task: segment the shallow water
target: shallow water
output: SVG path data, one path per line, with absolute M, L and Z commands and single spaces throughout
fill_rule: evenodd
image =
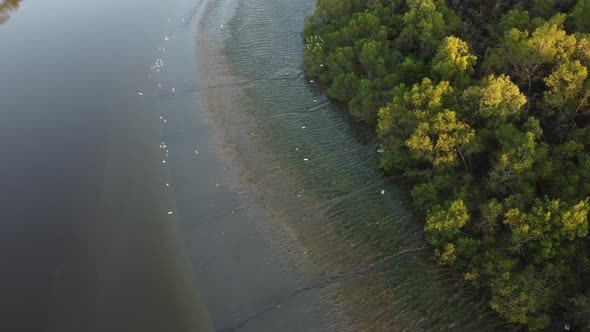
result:
M 231 186 L 242 192 L 241 199 L 248 209 L 254 206 L 266 221 L 263 225 L 272 235 L 274 248 L 289 255 L 291 261 L 309 274 L 292 293 L 299 294 L 320 289 L 321 300 L 328 305 L 330 326 L 337 330 L 498 330 L 504 326 L 488 308 L 485 296 L 466 285 L 459 275 L 435 265 L 422 237 L 422 224 L 413 216 L 407 195 L 377 168 L 378 145 L 369 129 L 357 124 L 327 98 L 321 87 L 307 80 L 301 72 L 302 41 L 300 35 L 304 18 L 313 12 L 314 0 L 287 1 L 237 0 L 236 12 L 231 21 L 209 17 L 207 45 L 217 45 L 204 62 L 207 67 L 218 66 L 217 70 L 206 70 L 200 77 L 214 77 L 213 91 L 202 86 L 194 90 L 208 99 L 207 107 L 209 115 L 220 129 L 216 145 L 228 167 L 234 169 Z M 220 68 L 225 68 L 225 75 L 219 75 Z

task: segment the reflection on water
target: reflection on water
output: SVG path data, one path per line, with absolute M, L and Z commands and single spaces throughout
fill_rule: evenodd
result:
M 2 24 L 6 22 L 10 17 L 10 12 L 15 10 L 19 8 L 19 4 L 21 0 L 2 0 L 2 2 L 0 2 L 0 24 Z

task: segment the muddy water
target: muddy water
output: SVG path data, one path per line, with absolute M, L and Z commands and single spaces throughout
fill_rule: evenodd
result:
M 377 169 L 378 145 L 369 129 L 358 125 L 328 100 L 321 87 L 305 78 L 301 71 L 302 41 L 300 35 L 305 17 L 313 12 L 314 1 L 225 0 L 203 4 L 198 43 L 200 81 L 187 93 L 199 96 L 200 114 L 206 116 L 216 129 L 210 147 L 222 161 L 214 166 L 226 176 L 219 193 L 224 202 L 235 201 L 233 205 L 217 206 L 215 202 L 199 202 L 209 206 L 200 222 L 185 225 L 191 247 L 191 256 L 211 312 L 218 328 L 230 326 L 253 330 L 276 330 L 276 317 L 293 330 L 312 327 L 319 329 L 400 331 L 437 330 L 491 331 L 505 328 L 487 306 L 486 297 L 465 285 L 459 276 L 434 264 L 422 236 L 422 225 L 413 215 L 406 195 Z M 301 320 L 318 318 L 318 324 L 302 325 Z M 203 185 L 218 186 L 217 179 L 212 178 Z M 222 254 L 214 250 L 204 255 L 207 248 L 222 249 Z M 257 243 L 265 246 L 253 253 Z

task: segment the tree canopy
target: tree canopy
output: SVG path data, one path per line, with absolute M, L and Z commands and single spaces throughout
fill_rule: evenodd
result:
M 386 171 L 400 176 L 410 189 L 416 212 L 424 217 L 425 238 L 435 247 L 435 259 L 441 264 L 456 268 L 468 283 L 490 290 L 490 307 L 508 322 L 524 325 L 532 330 L 543 330 L 554 320 L 564 320 L 582 330 L 590 330 L 590 241 L 588 235 L 588 220 L 590 189 L 590 80 L 587 73 L 590 62 L 590 0 L 474 1 L 450 0 L 319 0 L 315 12 L 306 22 L 304 68 L 308 75 L 326 83 L 330 97 L 346 104 L 356 119 L 374 127 L 385 148 L 379 164 Z

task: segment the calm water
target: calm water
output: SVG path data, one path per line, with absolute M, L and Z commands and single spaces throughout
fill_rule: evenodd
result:
M 19 8 L 0 17 L 4 24 L 0 26 L 0 96 L 2 116 L 0 134 L 4 147 L 0 169 L 2 216 L 0 223 L 0 331 L 205 331 L 212 327 L 220 331 L 497 330 L 503 327 L 486 307 L 486 298 L 462 283 L 459 277 L 433 264 L 422 237 L 420 222 L 414 218 L 405 194 L 376 168 L 378 144 L 369 130 L 356 124 L 329 101 L 321 88 L 301 74 L 301 31 L 304 18 L 313 12 L 314 0 L 180 0 L 168 2 L 149 0 L 79 2 L 60 0 L 20 2 Z
M 205 310 L 199 306 L 188 259 L 175 225 L 174 202 L 166 191 L 166 172 L 162 165 L 160 108 L 154 64 L 161 55 L 166 35 L 188 29 L 182 21 L 194 9 L 190 1 L 55 1 L 21 1 L 17 9 L 3 13 L 0 28 L 0 95 L 1 107 L 0 136 L 4 146 L 0 172 L 2 215 L 0 222 L 0 331 L 192 331 L 206 328 L 208 318 Z M 193 42 L 184 40 L 183 50 L 193 53 Z M 186 72 L 192 70 L 191 63 L 179 62 Z

